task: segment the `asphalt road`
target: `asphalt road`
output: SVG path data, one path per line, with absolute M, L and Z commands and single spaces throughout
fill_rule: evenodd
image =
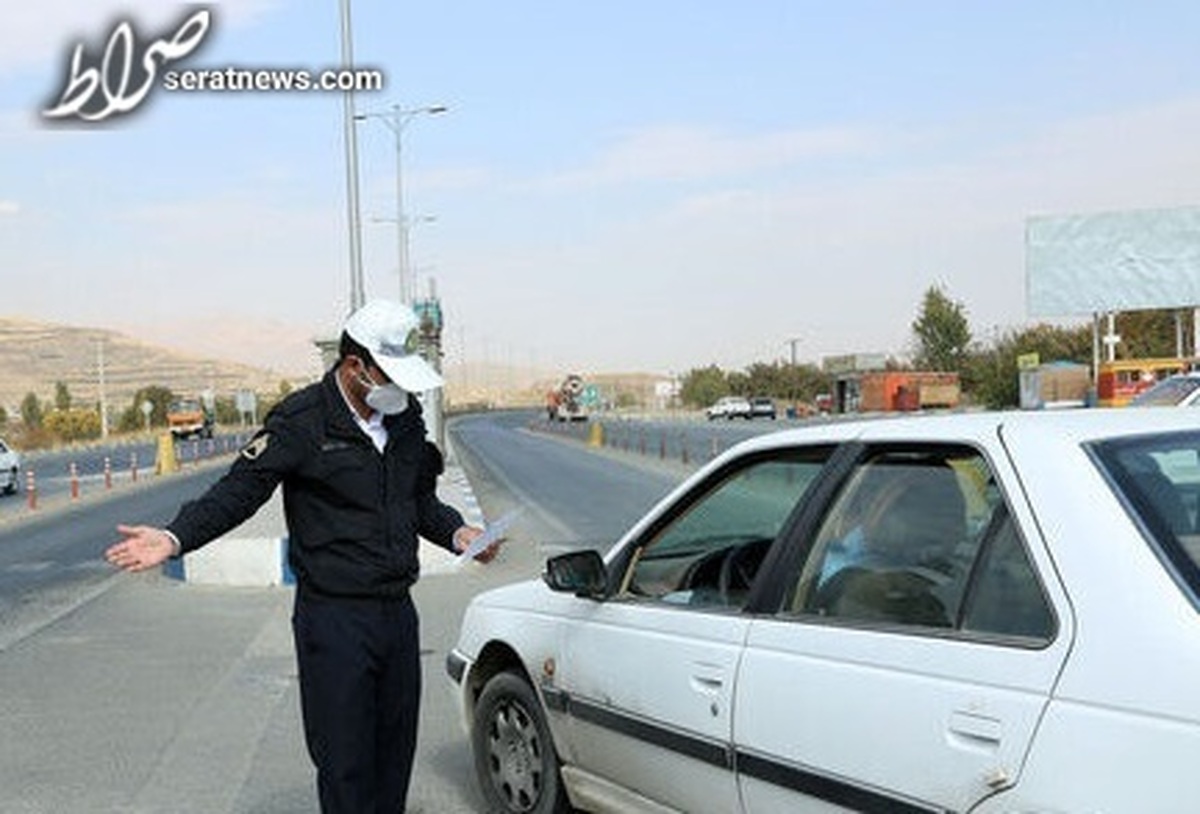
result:
M 154 667 L 167 682 L 153 681 L 155 702 L 168 701 L 174 683 L 185 681 L 197 712 L 183 718 L 196 728 L 172 737 L 169 754 L 144 777 L 106 774 L 94 761 L 84 758 L 75 771 L 19 781 L 30 786 L 13 792 L 59 801 L 51 808 L 21 808 L 25 811 L 73 810 L 81 798 L 105 811 L 172 810 L 146 801 L 171 798 L 180 783 L 221 770 L 238 779 L 231 789 L 189 788 L 191 810 L 268 814 L 316 810 L 311 774 L 301 738 L 284 589 L 177 590 L 113 573 L 100 559 L 119 522 L 161 523 L 224 471 L 225 460 L 185 465 L 183 472 L 55 503 L 32 513 L 0 519 L 0 715 L 21 726 L 53 721 L 63 726 L 62 756 L 75 755 L 83 745 L 113 738 L 106 707 L 97 708 L 96 688 L 115 681 L 124 660 L 148 646 L 144 637 L 169 637 L 156 645 L 166 661 Z M 469 814 L 483 811 L 468 746 L 443 666 L 469 598 L 490 587 L 537 576 L 546 554 L 580 546 L 606 547 L 685 476 L 690 466 L 547 433 L 533 412 L 457 417 L 449 427 L 455 463 L 465 471 L 484 515 L 492 521 L 519 507 L 501 555 L 489 565 L 426 575 L 413 590 L 422 620 L 424 708 L 409 810 L 429 814 Z M 244 697 L 245 683 L 270 695 L 270 704 L 233 711 L 221 705 L 223 681 Z M 153 737 L 152 716 L 118 724 L 123 751 L 136 755 L 140 738 Z M 218 735 L 248 745 L 244 755 L 214 754 L 204 746 Z M 41 673 L 39 667 L 53 652 L 82 672 Z M 134 599 L 160 614 L 143 620 Z M 11 758 L 34 760 L 10 741 Z M 277 619 L 257 634 L 252 619 Z M 134 799 L 134 808 L 121 808 L 121 799 Z M 61 784 L 37 791 L 39 781 Z

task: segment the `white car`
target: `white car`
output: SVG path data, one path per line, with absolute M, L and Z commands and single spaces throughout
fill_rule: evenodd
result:
M 1181 407 L 1200 406 L 1200 372 L 1189 372 L 1168 377 L 1158 382 L 1132 399 L 1129 406 L 1145 407 L 1162 406 L 1176 406 Z
M 606 555 L 580 550 L 548 559 L 544 578 L 482 593 L 470 603 L 446 667 L 456 686 L 489 812 L 591 811 L 726 814 L 741 812 L 1195 812 L 1194 774 L 1200 758 L 1200 434 L 1191 411 L 1120 410 L 921 416 L 816 426 L 756 437 L 733 448 L 692 476 L 637 523 Z
M 21 461 L 19 453 L 10 447 L 4 440 L 0 438 L 0 490 L 5 494 L 13 494 L 18 490 L 20 473 Z
M 729 419 L 738 418 L 751 419 L 753 414 L 753 409 L 749 400 L 743 397 L 735 396 L 728 396 L 721 398 L 706 409 L 706 416 L 710 421 L 720 418 Z

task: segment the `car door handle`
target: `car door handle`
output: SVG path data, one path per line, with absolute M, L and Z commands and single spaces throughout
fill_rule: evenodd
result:
M 696 663 L 691 678 L 691 684 L 693 689 L 703 694 L 714 695 L 720 692 L 724 685 L 724 670 L 716 666 L 703 663 Z
M 949 730 L 955 736 L 977 746 L 998 747 L 1002 741 L 1003 728 L 1000 720 L 992 717 L 972 712 L 954 711 L 949 722 Z

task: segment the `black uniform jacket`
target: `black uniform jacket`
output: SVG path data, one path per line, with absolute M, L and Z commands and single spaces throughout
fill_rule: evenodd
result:
M 197 500 L 186 503 L 167 527 L 179 539 L 183 553 L 199 548 L 250 518 L 282 482 L 290 564 L 301 587 L 330 596 L 380 597 L 402 595 L 418 577 L 417 535 L 453 551 L 452 535 L 463 523 L 461 513 L 437 499 L 435 487 L 444 465 L 439 450 L 426 440 L 419 402 L 412 396 L 405 412 L 384 418 L 389 437 L 382 455 L 354 420 L 335 380 L 335 369 L 318 382 L 288 396 L 267 415 L 262 429 L 244 446 L 228 472 Z

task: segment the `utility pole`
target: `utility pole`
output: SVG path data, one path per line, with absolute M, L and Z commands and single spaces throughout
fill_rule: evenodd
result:
M 798 364 L 798 359 L 797 348 L 802 339 L 798 337 L 794 337 L 785 341 L 790 345 L 790 364 L 794 367 Z

